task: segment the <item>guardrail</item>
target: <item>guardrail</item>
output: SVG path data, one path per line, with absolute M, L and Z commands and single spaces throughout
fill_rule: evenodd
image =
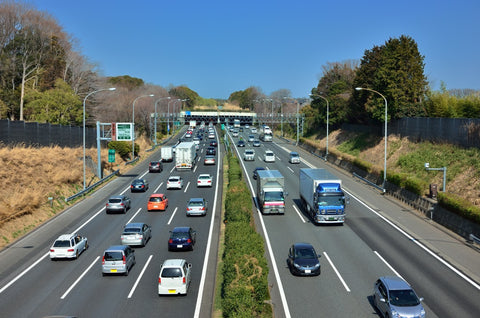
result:
M 65 202 L 68 202 L 87 193 L 93 189 L 94 188 L 106 181 L 115 175 L 118 174 L 119 170 L 119 169 L 109 175 L 100 180 L 94 184 L 75 194 L 69 197 L 65 198 Z
M 480 238 L 476 237 L 474 234 L 470 234 L 469 237 L 470 241 L 476 244 L 480 244 Z

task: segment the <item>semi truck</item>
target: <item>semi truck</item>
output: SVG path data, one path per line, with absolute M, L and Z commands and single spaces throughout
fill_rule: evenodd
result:
M 161 149 L 161 161 L 164 162 L 172 162 L 173 160 L 173 148 L 170 146 L 163 146 Z
M 285 196 L 288 194 L 285 192 L 284 179 L 283 175 L 277 170 L 258 170 L 256 194 L 258 204 L 260 209 L 263 214 L 284 214 L 285 210 Z
M 197 157 L 195 143 L 193 142 L 182 142 L 176 146 L 175 151 L 175 167 L 177 171 L 185 169 L 193 169 Z
M 300 170 L 299 178 L 300 180 L 299 192 L 302 205 L 307 213 L 315 223 L 319 224 L 336 223 L 343 224 L 345 220 L 345 204 L 349 202 L 342 189 L 342 181 L 325 169 L 310 169 L 304 168 Z

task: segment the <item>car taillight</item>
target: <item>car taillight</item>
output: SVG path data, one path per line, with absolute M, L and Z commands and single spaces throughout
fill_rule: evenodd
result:
M 131 188 L 134 188 L 133 184 L 132 186 L 131 184 Z
M 186 277 L 184 275 L 183 280 L 183 284 L 186 284 Z
M 74 249 L 69 249 L 66 251 L 70 252 L 74 252 Z
M 161 278 L 159 276 L 158 280 L 158 284 L 161 284 Z
M 193 241 L 191 239 L 187 239 L 187 243 L 191 243 Z
M 126 263 L 126 259 L 124 255 L 123 257 L 123 263 L 125 266 Z
M 202 211 L 205 210 L 205 207 L 202 207 L 201 209 Z
M 54 249 L 50 249 L 50 252 L 54 252 L 55 250 Z
M 109 205 L 107 202 L 106 206 L 108 207 Z
M 122 206 L 124 206 L 124 203 L 119 204 Z
M 103 255 L 102 260 L 102 265 L 106 264 L 105 263 L 105 258 Z
M 171 243 L 169 244 L 173 243 L 173 239 L 169 239 L 168 243 Z

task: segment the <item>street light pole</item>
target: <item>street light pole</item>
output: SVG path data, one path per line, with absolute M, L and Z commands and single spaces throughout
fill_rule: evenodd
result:
M 325 160 L 327 160 L 328 152 L 329 133 L 329 103 L 328 99 L 320 95 L 316 94 L 310 94 L 310 96 L 313 96 L 318 97 L 326 101 L 327 106 L 326 119 L 326 149 Z
M 384 128 L 385 132 L 385 138 L 384 136 L 385 141 L 384 150 L 384 171 L 383 184 L 382 188 L 384 193 L 385 191 L 386 176 L 387 164 L 387 118 L 388 120 L 387 113 L 387 108 L 388 110 L 387 104 L 387 100 L 384 95 L 383 95 L 377 91 L 367 88 L 358 87 L 354 88 L 358 91 L 363 90 L 365 90 L 373 92 L 379 95 L 384 99 L 385 103 L 385 124 Z
M 132 108 L 132 160 L 135 158 L 134 147 L 135 134 L 134 127 L 134 114 L 135 104 L 138 99 L 145 97 L 152 97 L 155 95 L 153 94 L 149 94 L 147 95 L 143 95 L 136 98 L 133 103 Z
M 171 102 L 175 102 L 177 100 L 171 100 L 168 102 L 167 115 L 167 137 L 169 136 L 170 128 L 170 104 Z
M 100 89 L 92 92 L 86 95 L 83 101 L 83 190 L 87 189 L 86 188 L 86 137 L 86 128 L 85 121 L 86 105 L 86 101 L 89 96 L 98 92 L 103 91 L 110 90 L 108 91 L 113 91 L 117 88 L 108 88 L 104 89 Z
M 154 122 L 154 143 L 156 147 L 157 145 L 157 103 L 162 100 L 166 99 L 170 99 L 172 97 L 164 97 L 159 99 L 155 102 L 155 106 L 154 115 L 155 115 Z

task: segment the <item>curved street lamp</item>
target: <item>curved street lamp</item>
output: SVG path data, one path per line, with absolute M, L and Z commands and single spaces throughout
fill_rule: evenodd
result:
M 96 90 L 86 95 L 83 101 L 83 190 L 87 189 L 86 188 L 86 145 L 85 147 L 86 139 L 86 132 L 85 121 L 86 105 L 86 101 L 89 96 L 101 91 L 113 91 L 117 89 L 113 87 L 114 88 L 108 88 Z
M 357 87 L 354 89 L 358 90 L 356 91 L 365 90 L 373 92 L 379 95 L 384 99 L 385 103 L 385 125 L 384 129 L 385 131 L 385 135 L 384 140 L 385 138 L 384 153 L 384 170 L 383 183 L 382 187 L 384 192 L 386 191 L 385 188 L 386 179 L 387 161 L 387 118 L 388 120 L 387 113 L 387 100 L 384 95 L 383 95 L 377 91 L 367 88 Z
M 154 143 L 156 147 L 157 145 L 157 105 L 159 101 L 166 99 L 171 99 L 171 97 L 164 97 L 155 101 L 155 105 L 154 114 L 155 115 L 154 122 Z
M 326 101 L 327 106 L 326 121 L 326 148 L 325 161 L 327 160 L 328 152 L 329 131 L 329 103 L 328 99 L 320 95 L 316 94 L 310 94 L 308 95 L 318 97 Z
M 149 94 L 147 95 L 143 95 L 136 98 L 133 103 L 132 108 L 132 160 L 135 158 L 134 147 L 135 134 L 134 129 L 134 114 L 135 104 L 138 99 L 145 97 L 152 97 L 155 95 L 153 94 Z

